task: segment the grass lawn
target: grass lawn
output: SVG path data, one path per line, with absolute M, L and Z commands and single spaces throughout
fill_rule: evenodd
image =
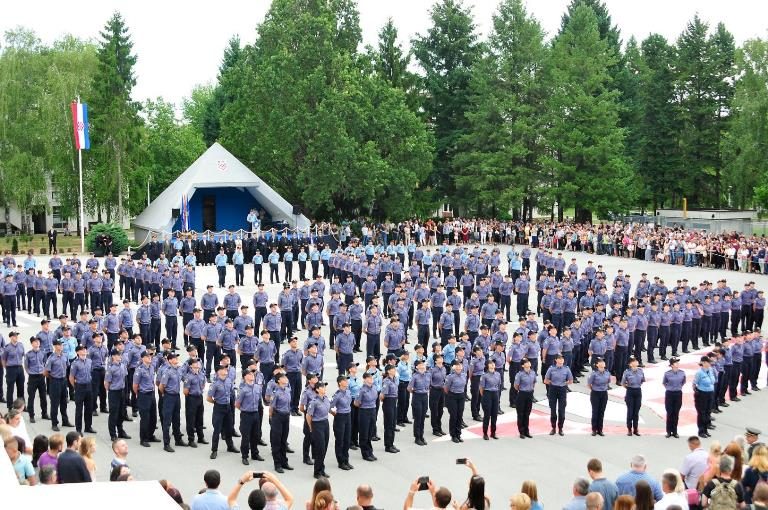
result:
M 41 249 L 48 255 L 48 240 L 46 234 L 36 234 L 32 236 L 31 241 L 27 241 L 28 237 L 14 236 L 10 236 L 0 237 L 0 251 L 4 252 L 12 249 L 13 238 L 18 239 L 18 254 L 26 254 L 30 249 L 34 250 L 34 254 L 41 254 Z M 57 236 L 57 248 L 59 253 L 71 253 L 80 252 L 80 239 L 79 235 L 64 236 L 62 233 Z M 133 243 L 132 231 L 125 231 L 128 233 L 129 245 Z

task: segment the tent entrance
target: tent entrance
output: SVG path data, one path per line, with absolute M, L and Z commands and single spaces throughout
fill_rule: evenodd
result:
M 203 230 L 216 230 L 216 197 L 212 195 L 204 195 L 202 201 L 202 226 Z

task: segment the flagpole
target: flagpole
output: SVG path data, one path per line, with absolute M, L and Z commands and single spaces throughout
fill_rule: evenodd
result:
M 81 249 L 81 253 L 85 253 L 85 244 L 84 207 L 83 184 L 82 157 L 82 149 L 78 149 L 79 169 L 79 207 L 80 227 Z

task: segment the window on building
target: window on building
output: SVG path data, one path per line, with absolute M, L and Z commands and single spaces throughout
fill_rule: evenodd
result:
M 65 228 L 66 219 L 61 216 L 61 206 L 52 206 L 52 221 L 54 229 L 61 229 Z

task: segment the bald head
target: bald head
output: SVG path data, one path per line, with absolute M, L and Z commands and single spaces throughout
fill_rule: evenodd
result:
M 366 484 L 358 486 L 356 493 L 357 501 L 360 506 L 369 506 L 373 498 L 373 492 L 371 486 Z

